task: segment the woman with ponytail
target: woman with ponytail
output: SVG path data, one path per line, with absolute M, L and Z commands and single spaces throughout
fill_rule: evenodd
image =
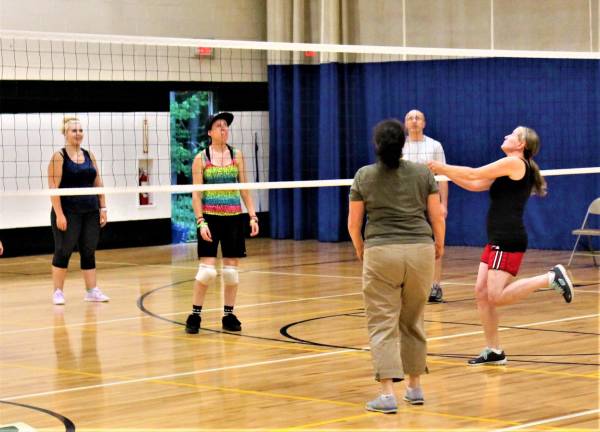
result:
M 437 185 L 433 176 L 426 166 L 402 159 L 402 151 L 405 141 L 405 128 L 399 120 L 385 120 L 376 125 L 373 134 L 377 163 L 358 169 L 350 193 L 348 228 L 358 258 L 363 264 L 363 293 L 375 378 L 381 384 L 381 395 L 366 404 L 366 410 L 387 413 L 396 413 L 398 409 L 392 383 L 403 380 L 406 373 L 408 381 L 404 400 L 413 405 L 423 405 L 424 399 L 420 384 L 420 375 L 426 371 L 427 348 L 423 320 L 424 310 L 433 280 L 435 259 L 443 256 L 444 246 L 445 222 Z M 361 233 L 364 215 L 368 218 L 364 241 Z
M 490 164 L 477 168 L 448 165 L 433 160 L 427 164 L 434 173 L 447 176 L 460 187 L 470 191 L 482 191 L 489 190 L 491 201 L 487 217 L 487 228 L 488 242 L 481 257 L 475 288 L 476 300 L 484 331 L 487 346 L 478 356 L 468 361 L 470 365 L 492 364 L 499 365 L 507 363 L 507 358 L 499 343 L 498 318 L 497 307 L 513 304 L 523 299 L 536 290 L 551 287 L 560 293 L 566 302 L 571 303 L 573 296 L 573 286 L 563 266 L 558 264 L 548 272 L 542 275 L 514 280 L 527 247 L 527 235 L 523 221 L 523 215 L 526 203 L 532 193 L 542 196 L 546 194 L 546 185 L 539 168 L 533 159 L 540 149 L 539 137 L 533 129 L 519 126 L 510 134 L 505 137 L 501 148 L 506 156 Z

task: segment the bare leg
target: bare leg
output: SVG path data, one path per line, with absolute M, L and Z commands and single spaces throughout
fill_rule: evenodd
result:
M 53 266 L 52 267 L 52 276 L 54 287 L 52 288 L 63 290 L 67 272 L 67 268 L 60 268 Z
M 420 387 L 420 375 L 408 375 L 408 386 L 411 388 L 415 389 Z
M 480 262 L 475 289 L 476 300 L 481 322 L 483 327 L 486 343 L 488 347 L 495 348 L 499 348 L 498 322 L 499 322 L 497 311 L 495 306 L 489 302 L 488 295 L 488 265 Z
M 393 384 L 393 380 L 391 379 L 381 379 L 380 381 L 382 394 L 394 394 Z
M 434 274 L 433 283 L 439 285 L 441 281 L 442 268 L 442 264 L 443 258 L 439 258 L 435 260 Z
M 85 284 L 86 290 L 89 290 L 96 287 L 97 282 L 96 275 L 96 269 L 94 268 L 95 269 L 82 270 L 84 280 Z
M 541 275 L 517 280 L 511 283 L 503 289 L 498 297 L 494 299 L 495 306 L 501 306 L 513 304 L 525 298 L 530 294 L 538 289 L 547 288 L 549 285 L 549 281 L 548 274 Z

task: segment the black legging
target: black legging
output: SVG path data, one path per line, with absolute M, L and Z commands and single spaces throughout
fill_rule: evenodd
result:
M 89 270 L 95 268 L 95 253 L 100 235 L 99 211 L 95 210 L 87 213 L 64 213 L 67 220 L 67 231 L 62 231 L 57 228 L 55 211 L 51 211 L 51 223 L 53 234 L 55 247 L 52 265 L 59 268 L 67 268 L 72 253 L 77 244 L 80 255 L 80 265 L 82 270 Z

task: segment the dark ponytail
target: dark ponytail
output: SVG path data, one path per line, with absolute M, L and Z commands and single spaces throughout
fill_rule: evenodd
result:
M 545 180 L 541 174 L 539 167 L 533 158 L 539 151 L 541 145 L 539 137 L 535 130 L 520 125 L 522 138 L 525 142 L 524 157 L 529 161 L 531 169 L 532 169 L 534 178 L 533 193 L 539 196 L 545 196 L 547 193 L 547 185 Z
M 405 129 L 403 124 L 399 120 L 393 119 L 387 119 L 378 123 L 373 130 L 373 139 L 375 147 L 375 152 L 379 161 L 383 163 L 388 169 L 398 169 L 403 148 L 405 143 Z

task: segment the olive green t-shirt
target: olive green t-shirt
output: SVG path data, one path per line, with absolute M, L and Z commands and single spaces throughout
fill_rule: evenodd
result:
M 350 201 L 364 201 L 367 217 L 367 222 L 365 232 L 365 247 L 388 244 L 434 243 L 432 238 L 433 232 L 427 218 L 427 202 L 429 194 L 438 193 L 438 187 L 433 175 L 425 165 L 402 160 L 398 169 L 390 169 L 381 163 L 364 166 L 357 171 L 350 192 Z

